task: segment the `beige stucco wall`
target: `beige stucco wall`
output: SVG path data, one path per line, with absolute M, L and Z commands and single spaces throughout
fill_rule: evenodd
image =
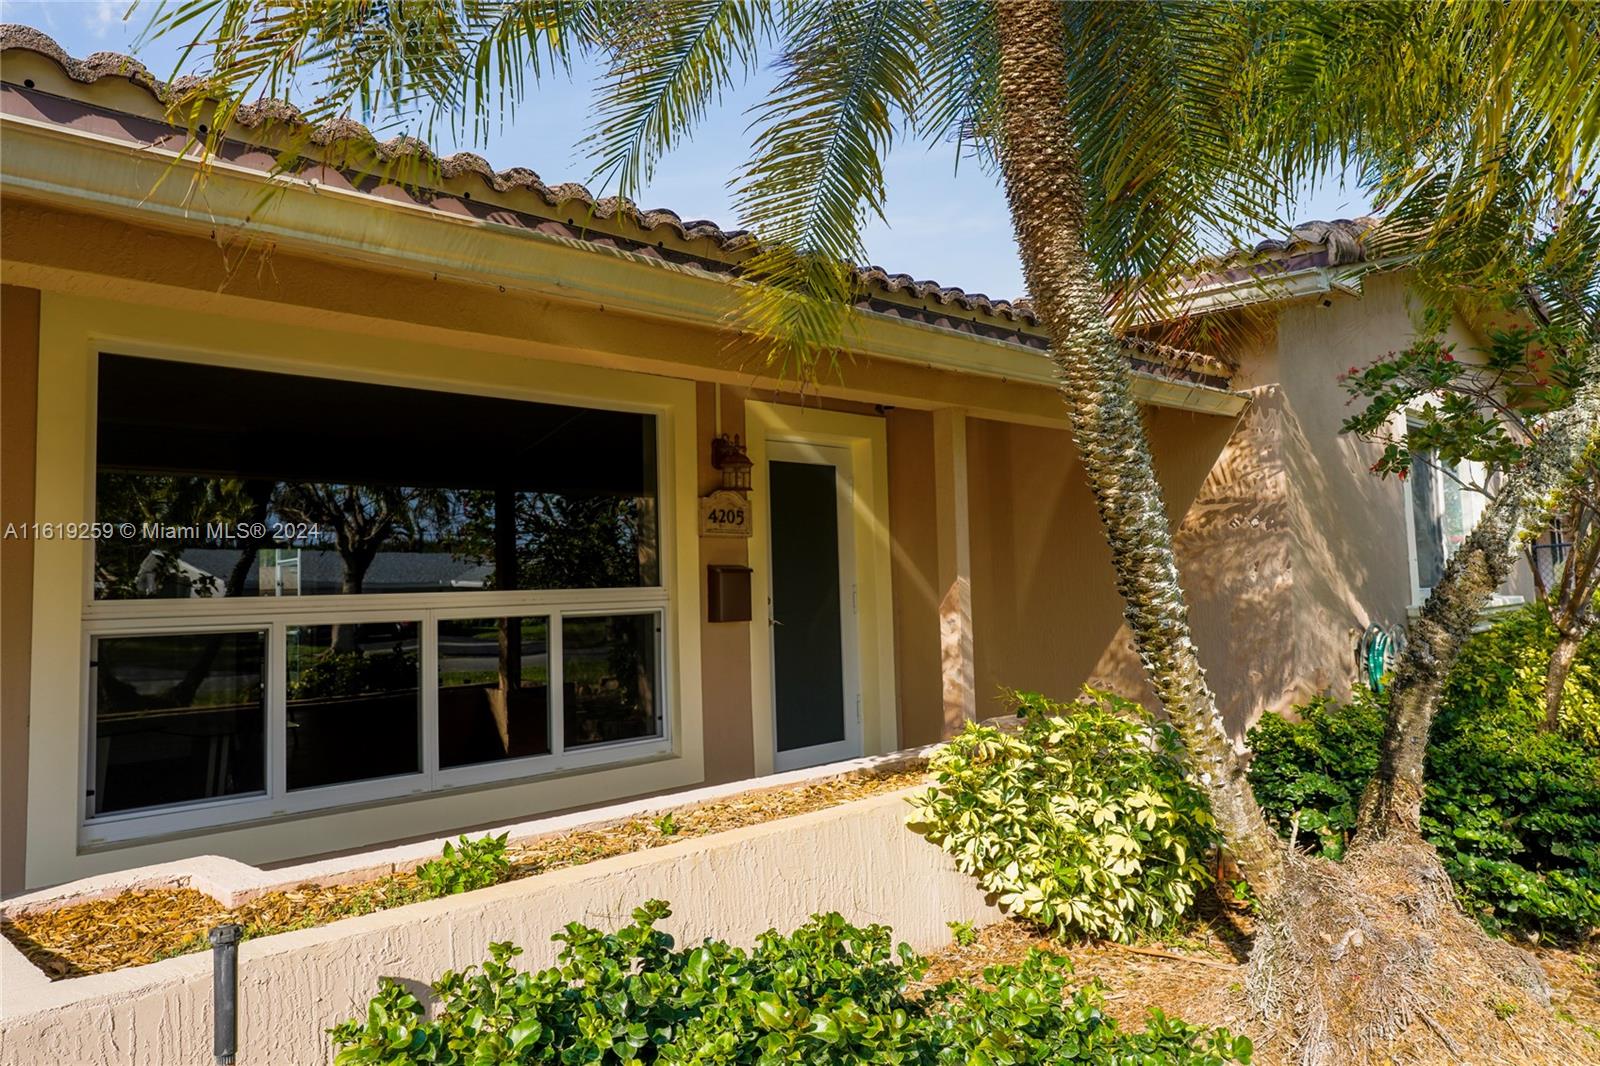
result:
M 892 543 L 892 561 L 898 714 L 902 743 L 909 745 L 933 743 L 959 728 L 960 722 L 945 721 L 941 685 L 941 669 L 935 502 L 933 462 L 933 416 L 923 411 L 893 410 L 887 417 Z
M 968 437 L 972 525 L 973 615 L 979 717 L 999 712 L 1001 689 L 1037 690 L 1057 698 L 1071 698 L 1085 682 L 1113 687 L 1152 702 L 1121 628 L 1122 604 L 1114 588 L 1109 551 L 1069 432 L 972 419 Z M 1184 514 L 1232 429 L 1233 420 L 1166 409 L 1146 409 L 1146 425 L 1171 514 Z
M 750 622 L 710 622 L 702 610 L 701 671 L 706 722 L 705 745 L 705 779 L 707 783 L 737 780 L 755 776 L 752 691 L 750 684 Z M 720 487 L 722 474 L 711 463 L 712 440 L 718 434 L 717 421 L 720 413 L 720 433 L 744 435 L 743 399 L 733 389 L 709 383 L 697 384 L 699 495 Z M 702 582 L 710 565 L 750 565 L 748 538 L 702 537 L 699 541 Z M 756 605 L 752 604 L 752 614 L 757 618 Z M 719 406 L 717 392 L 723 393 Z
M 27 821 L 29 692 L 31 653 L 33 541 L 27 537 L 0 537 L 0 893 L 16 892 L 24 882 L 22 842 Z M 30 523 L 34 513 L 35 456 L 39 321 L 39 291 L 4 284 L 0 289 L 0 523 Z
M 1415 337 L 1419 306 L 1408 291 L 1404 273 L 1367 275 L 1360 296 L 1337 294 L 1278 306 L 1242 342 L 1235 384 L 1252 398 L 1182 518 L 1174 537 L 1198 649 L 1231 730 L 1239 735 L 1264 712 L 1280 711 L 1321 692 L 1347 696 L 1356 677 L 1355 644 L 1367 624 L 1402 625 L 1412 605 L 1403 482 L 1376 478 L 1369 469 L 1381 450 L 1338 432 L 1350 409 L 1337 375 L 1406 345 Z M 1125 692 L 1144 689 L 1124 628 L 1109 645 L 1091 675 Z M 1174 461 L 1186 445 L 1162 447 L 1160 422 L 1151 427 L 1161 478 L 1176 489 L 1186 478 Z M 1531 576 L 1521 563 L 1502 592 L 1532 598 Z M 1465 351 L 1484 343 L 1458 318 L 1447 335 Z M 1202 461 L 1198 451 L 1184 461 Z
M 948 921 L 993 922 L 1001 915 L 970 878 L 956 871 L 952 859 L 904 826 L 909 789 L 814 813 L 579 866 L 470 893 L 247 942 L 240 947 L 239 1066 L 305 1066 L 332 1060 L 325 1028 L 360 1012 L 382 976 L 400 979 L 419 991 L 444 970 L 482 962 L 489 941 L 510 940 L 524 947 L 519 967 L 548 966 L 558 946 L 549 938 L 571 920 L 609 928 L 626 923 L 633 908 L 652 898 L 666 899 L 676 912 L 663 926 L 685 944 L 711 936 L 747 945 L 767 929 L 792 930 L 814 913 L 836 910 L 855 923 L 887 923 L 898 939 L 924 951 L 949 943 Z M 129 970 L 50 983 L 6 941 L 0 943 L 0 1063 L 9 1066 L 62 1066 L 113 1062 L 127 1066 L 202 1066 L 212 1061 L 211 963 L 208 953 L 184 956 Z

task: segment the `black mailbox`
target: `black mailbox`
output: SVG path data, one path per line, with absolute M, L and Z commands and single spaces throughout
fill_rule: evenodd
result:
M 752 601 L 751 568 L 746 565 L 708 565 L 708 621 L 713 622 L 739 622 L 752 620 Z

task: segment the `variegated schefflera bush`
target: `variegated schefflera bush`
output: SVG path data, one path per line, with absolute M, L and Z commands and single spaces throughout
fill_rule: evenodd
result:
M 1101 937 L 1124 942 L 1171 924 L 1194 903 L 1198 891 L 1212 880 L 1205 858 L 1220 840 L 1204 796 L 1188 773 L 1177 733 L 1137 704 L 1105 691 L 1086 689 L 1082 699 L 1065 705 L 1035 693 L 1012 693 L 1022 726 L 1015 733 L 972 723 L 930 761 L 935 785 L 912 801 L 915 810 L 907 821 L 949 854 L 1009 911 L 1067 936 Z

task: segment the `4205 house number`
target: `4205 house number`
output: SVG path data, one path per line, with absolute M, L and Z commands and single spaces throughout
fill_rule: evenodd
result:
M 718 490 L 700 499 L 700 532 L 702 536 L 720 536 L 743 537 L 751 536 L 751 526 L 748 500 L 740 493 L 729 490 Z

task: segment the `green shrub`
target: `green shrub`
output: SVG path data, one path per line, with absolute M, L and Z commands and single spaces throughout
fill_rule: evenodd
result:
M 447 841 L 443 846 L 441 858 L 419 865 L 414 873 L 431 895 L 437 897 L 465 892 L 493 885 L 505 880 L 511 868 L 506 852 L 507 833 L 496 837 L 487 835 L 475 841 L 462 834 L 458 847 Z
M 290 675 L 289 694 L 290 699 L 309 699 L 346 696 L 363 693 L 415 688 L 418 674 L 418 658 L 398 644 L 390 650 L 373 652 L 330 648 L 307 655 Z
M 1154 722 L 1139 705 L 1105 692 L 1086 690 L 1087 699 L 1065 706 L 1035 694 L 1016 694 L 1022 730 L 1009 735 L 987 726 L 971 725 L 930 761 L 937 784 L 912 802 L 916 809 L 909 820 L 951 855 L 1010 911 L 1058 931 L 1130 941 L 1140 931 L 1164 927 L 1185 911 L 1210 878 L 1203 856 L 1218 840 L 1205 797 L 1187 776 L 1180 741 L 1169 725 Z
M 953 920 L 946 923 L 952 934 L 953 944 L 958 947 L 972 946 L 977 943 L 979 935 L 977 927 L 972 922 Z
M 1431 734 L 1425 769 L 1424 836 L 1436 846 L 1464 905 L 1492 929 L 1506 928 L 1559 937 L 1578 937 L 1600 925 L 1600 745 L 1582 725 L 1585 703 L 1564 717 L 1561 733 L 1543 733 L 1542 666 L 1533 671 L 1534 649 L 1551 637 L 1541 605 L 1523 610 L 1468 641 L 1443 691 Z M 1376 767 L 1383 720 L 1382 702 L 1363 695 L 1346 707 L 1321 698 L 1299 708 L 1300 722 L 1269 715 L 1249 734 L 1254 753 L 1250 781 L 1265 812 L 1285 834 L 1296 812 L 1300 812 L 1300 843 L 1337 859 L 1342 853 L 1362 790 Z M 1592 656 L 1581 686 L 1595 676 Z
M 715 940 L 682 950 L 654 925 L 670 911 L 655 900 L 634 913 L 634 924 L 609 934 L 575 923 L 555 938 L 565 943 L 555 966 L 533 974 L 510 965 L 521 949 L 498 942 L 481 969 L 447 973 L 433 986 L 441 1001 L 437 1019 L 428 1020 L 416 997 L 386 978 L 363 1016 L 332 1028 L 337 1066 L 451 1064 L 455 1066 L 526 1063 L 667 1064 L 901 1064 L 923 1066 L 970 1064 L 1175 1064 L 1213 1066 L 1250 1060 L 1251 1042 L 1222 1030 L 1206 1030 L 1154 1013 L 1145 1031 L 1126 1033 L 1103 1013 L 1097 988 L 1069 991 L 1067 960 L 1036 951 L 1017 966 L 990 968 L 983 987 L 952 981 L 915 995 L 910 989 L 925 971 L 925 962 L 903 945 L 895 951 L 883 926 L 853 927 L 836 914 L 818 916 L 788 937 L 769 931 L 749 952 Z
M 1323 696 L 1295 708 L 1299 721 L 1268 714 L 1248 733 L 1254 756 L 1249 775 L 1253 791 L 1262 808 L 1286 834 L 1294 814 L 1300 812 L 1300 841 L 1332 859 L 1342 858 L 1350 834 L 1354 831 L 1361 793 L 1377 768 L 1379 746 L 1384 726 L 1385 706 L 1368 691 L 1361 688 L 1351 704 L 1343 705 Z
M 1527 606 L 1503 617 L 1490 630 L 1474 636 L 1463 647 L 1441 698 L 1441 713 L 1465 714 L 1478 707 L 1493 708 L 1516 721 L 1536 724 L 1543 721 L 1546 668 L 1558 635 L 1543 602 Z M 1564 687 L 1560 715 L 1560 732 L 1594 750 L 1600 750 L 1600 630 L 1582 642 Z

